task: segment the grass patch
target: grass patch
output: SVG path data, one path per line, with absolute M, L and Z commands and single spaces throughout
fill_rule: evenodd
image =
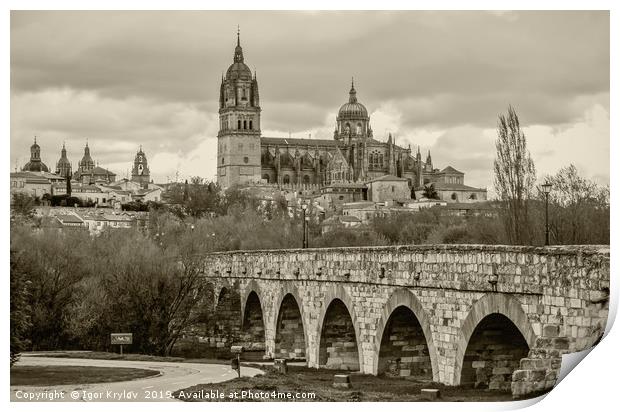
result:
M 230 360 L 221 359 L 201 358 L 192 359 L 179 357 L 168 356 L 168 357 L 129 353 L 121 355 L 117 353 L 110 352 L 82 351 L 69 351 L 65 352 L 46 352 L 39 354 L 33 353 L 28 356 L 37 356 L 57 358 L 74 358 L 85 359 L 108 360 L 146 361 L 157 362 L 181 362 L 198 363 L 221 364 L 230 364 Z
M 158 375 L 159 371 L 153 370 L 130 368 L 117 368 L 101 367 L 79 366 L 23 366 L 15 365 L 10 370 L 10 384 L 14 386 L 47 386 L 73 384 L 82 384 L 126 381 Z
M 351 375 L 352 389 L 336 389 L 332 387 L 334 374 L 349 372 L 321 369 L 315 369 L 298 366 L 289 366 L 287 375 L 278 374 L 272 367 L 264 367 L 265 374 L 249 378 L 245 377 L 219 383 L 198 385 L 173 393 L 175 397 L 185 401 L 269 401 L 277 400 L 284 401 L 334 401 L 338 402 L 349 401 L 399 401 L 404 402 L 421 401 L 420 390 L 424 388 L 435 388 L 440 390 L 441 396 L 440 401 L 512 401 L 511 392 L 490 391 L 460 387 L 448 386 L 428 381 L 421 381 L 408 378 L 389 378 L 378 376 L 355 374 Z M 236 392 L 241 396 L 242 391 L 250 391 L 254 393 L 291 393 L 292 399 L 252 399 L 228 398 L 229 394 Z M 225 395 L 224 399 L 205 399 L 205 395 L 216 391 Z M 294 399 L 296 393 L 314 393 L 314 398 Z

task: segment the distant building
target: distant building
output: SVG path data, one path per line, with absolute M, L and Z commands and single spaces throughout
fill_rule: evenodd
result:
M 321 191 L 320 201 L 326 206 L 337 208 L 342 202 L 366 200 L 363 194 L 352 200 L 350 191 L 363 193 L 373 181 L 384 176 L 392 176 L 403 180 L 409 186 L 409 190 L 401 190 L 402 184 L 376 183 L 377 196 L 388 200 L 389 195 L 383 189 L 395 190 L 395 196 L 411 198 L 411 189 L 423 188 L 423 184 L 437 182 L 464 185 L 464 174 L 450 167 L 440 170 L 433 168 L 430 150 L 424 163 L 419 148 L 415 155 L 410 148 L 397 145 L 391 133 L 383 141 L 375 138 L 368 109 L 358 100 L 356 88 L 352 80 L 348 98 L 341 106 L 336 116 L 335 128 L 332 139 L 266 137 L 261 135 L 261 110 L 257 77 L 246 64 L 238 35 L 232 63 L 220 81 L 219 110 L 220 125 L 218 134 L 217 163 L 217 181 L 224 188 L 236 185 L 258 185 L 267 184 L 284 189 L 305 190 Z M 483 198 L 482 193 L 483 189 L 478 189 L 474 197 Z M 347 188 L 351 184 L 360 186 Z M 332 187 L 331 191 L 322 189 Z
M 36 143 L 36 136 L 34 142 L 30 149 L 31 154 L 30 161 L 22 167 L 22 171 L 27 172 L 50 172 L 49 168 L 42 162 L 41 157 L 41 150 L 40 146 Z
M 354 216 L 340 215 L 335 215 L 323 221 L 320 226 L 321 228 L 321 233 L 324 234 L 339 228 L 355 228 L 359 227 L 363 224 L 360 219 Z
M 11 194 L 16 193 L 24 193 L 39 198 L 46 194 L 52 195 L 52 185 L 49 179 L 43 176 L 33 172 L 23 172 L 14 172 L 10 174 L 10 188 Z
M 90 154 L 91 153 L 87 142 L 86 144 L 83 157 L 78 164 L 78 169 L 73 176 L 73 180 L 85 184 L 91 185 L 96 183 L 107 184 L 114 182 L 116 178 L 116 174 L 102 167 L 96 166 Z
M 140 184 L 142 188 L 147 188 L 150 181 L 150 171 L 148 165 L 146 156 L 142 149 L 141 145 L 139 150 L 136 154 L 132 171 L 132 176 L 131 181 L 135 182 Z
M 67 153 L 64 142 L 61 151 L 61 156 L 57 163 L 56 168 L 56 174 L 63 177 L 72 177 L 72 167 L 70 162 L 67 157 Z
M 396 200 L 407 200 L 411 199 L 411 188 L 407 179 L 387 174 L 372 180 L 368 184 L 369 199 L 373 202 L 383 202 L 392 203 Z
M 57 186 L 65 186 L 66 191 L 66 186 L 65 179 L 55 174 L 47 172 L 28 172 L 22 171 L 10 173 L 10 190 L 11 194 L 18 192 L 24 193 L 36 197 L 41 198 L 45 195 L 53 195 L 57 194 L 54 189 Z

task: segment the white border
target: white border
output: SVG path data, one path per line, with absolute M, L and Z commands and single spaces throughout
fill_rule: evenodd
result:
M 559 9 L 566 10 L 611 10 L 611 123 L 610 136 L 618 135 L 616 101 L 618 94 L 617 72 L 618 30 L 618 2 L 601 0 L 575 1 L 522 0 L 518 1 L 458 1 L 454 0 L 434 1 L 402 1 L 384 0 L 380 2 L 363 0 L 348 2 L 337 0 L 319 0 L 293 3 L 282 1 L 268 1 L 260 2 L 245 0 L 208 2 L 196 0 L 178 0 L 172 1 L 152 0 L 147 2 L 114 0 L 71 1 L 9 0 L 2 3 L 7 6 L 0 18 L 2 27 L 1 48 L 4 63 L 1 68 L 2 109 L 0 113 L 4 133 L 3 144 L 8 146 L 10 133 L 9 115 L 10 103 L 10 10 L 58 9 L 125 10 L 155 9 L 162 10 L 189 9 L 240 10 L 251 9 L 275 10 L 279 9 L 298 10 L 337 10 L 354 8 L 367 10 L 390 9 L 449 10 L 508 10 L 512 9 L 539 10 Z M 619 391 L 616 376 L 619 364 L 620 333 L 616 327 L 605 338 L 570 375 L 565 378 L 542 402 L 470 403 L 380 404 L 376 403 L 358 404 L 329 404 L 339 409 L 375 411 L 379 408 L 406 410 L 452 410 L 469 411 L 517 409 L 534 403 L 530 410 L 541 411 L 565 409 L 574 410 L 609 410 L 616 404 Z M 256 410 L 286 410 L 291 408 L 291 404 L 277 403 L 214 404 L 192 403 L 175 405 L 188 410 L 236 410 L 240 408 Z M 4 197 L 2 204 L 3 217 L 0 221 L 3 235 L 1 249 L 3 258 L 2 275 L 3 282 L 8 282 L 9 256 L 8 200 L 9 180 L 5 177 L 1 182 L 0 192 Z M 9 370 L 7 361 L 6 367 L 2 372 L 4 390 L 2 395 L 11 410 L 81 410 L 86 406 L 79 404 L 32 404 L 8 402 Z M 617 207 L 619 196 L 615 188 L 618 175 L 618 164 L 612 161 L 610 173 L 612 214 L 611 243 L 614 257 L 618 236 L 618 220 Z M 3 287 L 4 313 L 2 320 L 2 353 L 8 354 L 8 319 L 9 289 Z M 148 409 L 154 411 L 169 411 L 171 405 L 167 403 L 148 404 L 114 405 L 115 409 Z M 612 294 L 615 298 L 614 305 L 618 302 L 617 266 L 612 259 Z M 315 403 L 293 405 L 295 409 L 312 410 L 326 407 Z M 91 403 L 86 407 L 94 411 L 110 409 L 111 404 Z M 620 153 L 618 139 L 611 139 L 611 153 Z M 10 151 L 7 146 L 4 151 L 5 165 L 10 165 Z

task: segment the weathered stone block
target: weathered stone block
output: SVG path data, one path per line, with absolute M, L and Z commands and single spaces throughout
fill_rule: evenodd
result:
M 437 400 L 440 396 L 440 391 L 437 389 L 421 389 L 421 398 L 424 400 L 428 401 L 432 401 Z
M 340 374 L 336 374 L 338 375 L 334 375 L 334 380 L 332 385 L 334 388 L 347 389 L 351 388 L 350 375 Z

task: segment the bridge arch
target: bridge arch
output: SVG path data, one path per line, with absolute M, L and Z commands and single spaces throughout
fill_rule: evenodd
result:
M 431 324 L 430 319 L 427 313 L 424 309 L 420 301 L 414 293 L 407 289 L 402 288 L 394 291 L 390 296 L 384 306 L 382 314 L 377 324 L 375 340 L 375 353 L 372 372 L 376 375 L 379 371 L 379 361 L 383 336 L 386 327 L 390 319 L 397 309 L 403 307 L 409 309 L 413 314 L 420 326 L 423 333 L 430 359 L 433 381 L 439 381 L 439 376 L 437 362 L 437 353 L 431 329 Z
M 243 313 L 240 337 L 240 342 L 244 348 L 244 353 L 252 353 L 258 356 L 257 359 L 261 360 L 265 352 L 265 323 L 264 312 L 262 308 L 262 302 L 257 293 L 253 290 L 248 294 Z
M 358 322 L 353 302 L 349 295 L 342 285 L 333 285 L 325 294 L 318 319 L 317 329 L 315 331 L 317 339 L 317 343 L 314 349 L 314 357 L 317 367 L 321 367 L 324 360 L 327 366 L 327 349 L 330 344 L 329 340 L 334 339 L 340 340 L 343 347 L 350 351 L 343 356 L 347 360 L 342 362 L 340 367 L 355 370 L 355 363 L 360 371 L 364 371 L 363 355 Z M 327 330 L 326 327 L 332 327 L 339 323 L 343 333 L 334 333 L 330 331 L 329 335 L 322 333 Z M 350 359 L 350 355 L 354 353 L 352 347 L 358 355 L 356 360 Z M 353 336 L 355 341 L 353 346 L 347 341 Z M 338 365 L 330 365 L 336 367 Z M 335 347 L 332 342 L 332 347 Z
M 285 299 L 290 301 L 291 298 L 295 302 L 301 318 L 301 325 L 303 330 L 304 350 L 304 354 L 307 361 L 309 356 L 309 330 L 307 324 L 307 319 L 304 307 L 304 303 L 301 298 L 297 287 L 290 282 L 282 283 L 277 297 L 273 300 L 273 310 L 272 323 L 269 329 L 272 333 L 271 340 L 273 344 L 273 348 L 272 352 L 274 357 L 279 357 L 280 354 L 277 353 L 277 344 L 279 324 L 282 318 L 281 310 Z M 269 345 L 270 338 L 268 338 L 267 340 Z
M 261 310 L 264 316 L 265 310 L 263 299 L 263 295 L 260 287 L 257 281 L 253 279 L 243 288 L 243 293 L 241 296 L 241 304 L 240 311 L 244 315 L 248 299 L 253 291 L 259 299 L 261 306 Z
M 212 333 L 217 353 L 224 354 L 229 353 L 231 345 L 238 339 L 242 324 L 242 319 L 241 304 L 239 292 L 235 285 L 226 282 L 217 286 L 218 291 L 215 306 L 216 307 Z
M 495 293 L 484 295 L 474 303 L 462 325 L 457 336 L 456 355 L 453 379 L 453 384 L 460 385 L 464 360 L 468 345 L 477 328 L 483 321 L 487 321 L 493 317 L 501 321 L 500 317 L 510 322 L 521 335 L 525 343 L 531 349 L 535 346 L 536 335 L 530 322 L 519 301 L 515 298 L 502 294 Z M 502 315 L 500 316 L 490 316 L 492 315 Z

